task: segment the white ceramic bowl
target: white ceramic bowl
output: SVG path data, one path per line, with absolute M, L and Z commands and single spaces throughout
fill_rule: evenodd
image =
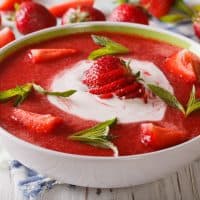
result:
M 200 138 L 199 136 L 191 140 L 179 145 L 159 151 L 144 154 L 129 156 L 125 156 L 116 158 L 112 157 L 96 157 L 75 155 L 57 152 L 55 151 L 42 148 L 19 139 L 0 127 L 0 135 L 3 144 L 12 157 L 20 161 L 25 165 L 43 174 L 56 179 L 62 182 L 82 186 L 96 187 L 105 188 L 124 187 L 141 184 L 155 180 L 164 176 L 174 171 L 178 168 L 196 159 L 200 156 Z M 38 42 L 65 35 L 81 32 L 95 32 L 104 31 L 117 32 L 142 35 L 144 37 L 157 39 L 163 41 L 185 48 L 189 49 L 198 55 L 200 55 L 200 46 L 196 43 L 182 36 L 158 29 L 140 25 L 125 23 L 120 23 L 116 24 L 112 23 L 98 22 L 100 23 L 85 23 L 47 29 L 27 36 L 12 43 L 7 46 L 0 51 L 0 62 L 8 56 L 22 47 Z

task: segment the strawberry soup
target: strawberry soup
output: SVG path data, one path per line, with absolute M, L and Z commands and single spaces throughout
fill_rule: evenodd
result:
M 87 33 L 69 35 L 26 47 L 6 59 L 1 63 L 0 76 L 0 126 L 19 138 L 33 144 L 57 151 L 74 154 L 95 156 L 132 155 L 150 152 L 176 145 L 199 135 L 200 125 L 200 112 L 191 104 L 198 101 L 200 86 L 198 79 L 200 61 L 198 57 L 188 51 L 166 43 L 150 39 L 146 39 L 138 36 L 103 32 L 97 34 Z M 12 104 L 15 98 L 15 105 Z

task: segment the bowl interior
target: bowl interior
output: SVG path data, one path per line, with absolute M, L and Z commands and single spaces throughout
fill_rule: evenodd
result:
M 161 41 L 183 48 L 187 49 L 200 56 L 200 46 L 195 42 L 183 36 L 178 35 L 164 30 L 143 25 L 126 23 L 121 23 L 99 22 L 91 22 L 87 23 L 82 23 L 70 25 L 51 28 L 40 31 L 30 34 L 11 43 L 3 48 L 0 52 L 0 62 L 1 62 L 8 57 L 19 50 L 30 45 L 38 43 L 49 40 L 55 38 L 62 37 L 68 35 L 80 33 L 95 33 L 104 32 L 121 33 L 131 35 L 137 35 L 146 38 L 153 39 Z M 3 134 L 7 134 L 15 140 L 17 139 L 19 142 L 33 147 L 42 150 L 62 155 L 67 155 L 67 153 L 63 153 L 52 150 L 45 149 L 21 140 L 12 135 L 8 133 L 0 127 L 0 129 Z M 143 154 L 141 155 L 146 155 L 153 154 L 157 152 L 161 152 L 166 151 L 169 149 L 173 149 L 184 144 L 181 144 L 174 147 L 172 147 L 162 150 L 150 153 Z M 92 157 L 90 156 L 82 156 L 69 154 L 68 155 L 72 156 L 84 157 Z M 130 156 L 123 156 L 124 158 L 129 157 L 136 157 L 139 155 L 134 155 Z M 185 142 L 187 143 L 191 141 Z M 105 157 L 102 158 L 105 159 Z

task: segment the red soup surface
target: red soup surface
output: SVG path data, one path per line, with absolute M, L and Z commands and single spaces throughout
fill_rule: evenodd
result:
M 26 83 L 37 83 L 46 89 L 50 89 L 51 84 L 57 74 L 65 69 L 82 60 L 86 60 L 91 52 L 100 47 L 91 40 L 91 34 L 77 34 L 60 38 L 53 39 L 45 42 L 27 47 L 19 51 L 2 62 L 0 68 L 0 91 L 6 90 Z M 112 150 L 97 147 L 76 141 L 69 140 L 68 136 L 76 132 L 91 127 L 98 122 L 92 119 L 88 120 L 73 114 L 65 112 L 54 105 L 49 101 L 47 97 L 36 92 L 32 92 L 28 97 L 18 108 L 28 111 L 41 114 L 50 114 L 61 117 L 64 123 L 51 134 L 35 134 L 29 131 L 20 123 L 15 122 L 12 117 L 13 108 L 13 102 L 0 103 L 0 126 L 15 136 L 30 143 L 49 149 L 61 152 L 83 155 L 100 156 L 113 156 Z M 125 35 L 113 33 L 98 33 L 98 35 L 103 35 L 127 47 L 132 51 L 128 54 L 123 56 L 139 60 L 152 62 L 162 71 L 168 80 L 174 91 L 174 94 L 183 105 L 186 105 L 190 94 L 193 83 L 185 81 L 179 77 L 174 76 L 165 69 L 165 60 L 182 49 L 166 43 L 136 36 Z M 117 123 L 111 130 L 113 137 L 112 142 L 117 146 L 120 156 L 137 154 L 155 151 L 158 149 L 143 142 L 141 138 L 141 123 L 149 123 L 152 121 L 141 121 L 139 122 Z M 161 120 L 151 122 L 157 126 L 165 127 L 184 131 L 185 135 L 184 141 L 199 135 L 200 127 L 200 112 L 196 111 L 186 118 L 178 109 L 168 106 Z M 74 48 L 78 50 L 76 54 L 49 61 L 34 63 L 30 60 L 29 53 L 29 49 L 39 49 L 41 48 Z M 197 92 L 199 91 L 200 85 L 195 83 Z M 138 110 L 133 110 L 133 114 Z

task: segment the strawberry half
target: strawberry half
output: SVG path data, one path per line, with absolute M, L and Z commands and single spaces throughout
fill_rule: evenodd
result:
M 75 8 L 75 9 L 79 7 L 85 6 L 92 7 L 94 3 L 94 0 L 69 0 L 71 1 L 67 1 L 67 2 L 56 5 L 53 6 L 49 8 L 49 10 L 53 15 L 57 17 L 61 17 L 63 16 L 65 12 L 71 8 Z
M 197 79 L 197 77 L 195 73 L 196 68 L 200 66 L 200 58 L 199 58 L 188 50 L 182 50 L 178 52 L 166 59 L 165 64 L 165 68 L 167 71 L 169 73 L 176 77 L 180 78 L 182 80 L 190 83 L 194 83 Z
M 85 7 L 81 7 L 74 9 L 76 8 L 71 8 L 65 12 L 65 13 L 62 18 L 62 23 L 64 26 L 64 24 L 80 22 L 95 21 L 105 21 L 105 15 L 99 10 L 95 8 L 91 7 L 87 6 L 89 7 L 83 6 Z
M 89 89 L 89 92 L 93 94 L 98 95 L 102 98 L 112 98 L 114 94 L 115 95 L 119 97 L 129 98 L 144 97 L 145 93 L 145 90 L 143 85 L 137 81 L 135 77 L 131 72 L 129 68 L 125 65 L 124 61 L 120 60 L 120 58 L 113 56 L 107 55 L 109 56 L 104 56 L 96 60 L 88 70 L 84 73 L 82 82 L 87 85 Z
M 114 9 L 109 17 L 109 21 L 122 22 L 128 22 L 144 24 L 148 25 L 148 17 L 147 15 L 142 8 L 139 7 L 131 4 L 125 3 L 122 4 L 118 6 Z
M 26 34 L 43 29 L 49 27 L 55 26 L 57 22 L 55 16 L 50 13 L 47 8 L 40 4 L 33 2 L 23 2 L 19 7 L 19 8 L 16 12 L 15 18 L 16 26 L 19 32 L 23 34 Z
M 77 52 L 77 50 L 75 49 L 31 49 L 29 55 L 33 63 L 38 63 L 52 60 L 60 58 L 71 55 Z
M 0 31 L 0 48 L 11 42 L 11 41 L 15 40 L 15 36 L 13 32 L 9 27 L 6 27 L 1 30 Z
M 165 148 L 182 143 L 183 142 L 187 139 L 186 134 L 184 131 L 177 130 L 158 126 L 151 123 L 144 123 L 142 124 L 141 125 L 141 132 L 140 136 L 141 142 L 145 145 L 149 146 L 156 150 Z
M 53 116 L 50 114 L 39 114 L 26 111 L 21 109 L 15 108 L 12 113 L 11 116 L 12 119 L 17 122 L 23 126 L 29 131 L 32 133 L 39 134 L 49 134 L 53 132 L 62 122 L 62 119 L 58 117 Z
M 158 18 L 159 18 L 167 14 L 171 8 L 174 2 L 174 0 L 140 0 L 140 5 L 141 5 L 152 15 Z

